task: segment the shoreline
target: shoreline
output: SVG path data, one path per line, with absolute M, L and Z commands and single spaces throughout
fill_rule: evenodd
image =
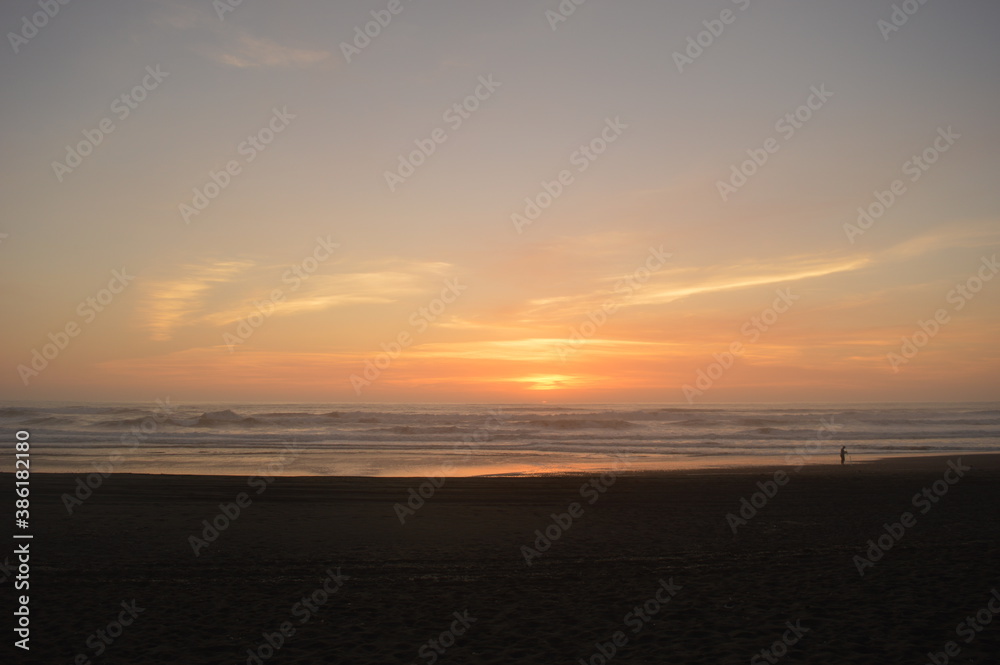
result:
M 797 465 L 789 463 L 783 456 L 742 457 L 739 462 L 698 466 L 682 466 L 674 468 L 637 468 L 615 469 L 597 464 L 587 469 L 545 472 L 506 472 L 443 476 L 449 479 L 493 479 L 585 477 L 612 471 L 618 476 L 644 476 L 648 477 L 684 475 L 759 473 L 766 470 L 795 469 Z M 796 474 L 877 467 L 888 467 L 892 470 L 922 470 L 939 466 L 959 457 L 976 461 L 979 466 L 1000 469 L 1000 452 L 956 452 L 948 454 L 934 453 L 923 454 L 881 455 L 851 461 L 843 465 L 835 461 L 810 463 L 808 455 L 804 456 L 805 462 Z M 270 475 L 277 478 L 383 479 L 388 480 L 419 479 L 442 476 L 425 474 L 403 475 L 352 475 L 284 474 L 271 471 Z M 115 471 L 107 476 L 134 477 L 219 478 L 245 478 L 263 474 L 226 474 L 212 473 L 200 474 Z M 95 468 L 72 471 L 33 471 L 32 477 L 80 476 L 95 473 Z M 0 477 L 11 475 L 11 471 L 0 471 Z M 756 463 L 745 463 L 751 459 Z

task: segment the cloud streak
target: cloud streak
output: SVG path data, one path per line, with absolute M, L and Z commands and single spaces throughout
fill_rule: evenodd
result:
M 219 328 L 238 322 L 257 310 L 254 302 L 269 300 L 276 289 L 282 293 L 269 316 L 285 316 L 364 304 L 392 304 L 404 299 L 432 293 L 440 287 L 440 281 L 453 270 L 449 263 L 394 260 L 363 262 L 348 266 L 340 265 L 342 272 L 316 273 L 303 277 L 279 265 L 264 265 L 248 260 L 217 262 L 208 261 L 181 266 L 179 275 L 150 282 L 145 306 L 141 310 L 144 325 L 154 341 L 169 341 L 180 328 L 212 327 Z
M 177 328 L 185 325 L 200 314 L 206 307 L 208 297 L 213 289 L 219 285 L 230 282 L 254 265 L 250 261 L 229 261 L 205 265 L 188 265 L 183 267 L 184 275 L 178 278 L 162 281 L 152 285 L 140 312 L 144 320 L 144 326 L 150 333 L 151 339 L 155 341 L 170 341 Z
M 156 26 L 172 30 L 179 30 L 191 33 L 197 41 L 190 47 L 196 52 L 222 65 L 243 69 L 254 68 L 285 69 L 335 65 L 336 61 L 332 52 L 327 50 L 297 48 L 281 44 L 271 38 L 258 36 L 232 22 L 223 22 L 206 10 L 173 3 L 164 4 L 153 20 Z
M 213 59 L 225 65 L 240 68 L 300 68 L 318 65 L 330 60 L 332 55 L 329 51 L 292 48 L 281 45 L 271 39 L 254 37 L 246 32 L 227 40 L 227 43 L 217 49 L 211 49 L 207 52 Z

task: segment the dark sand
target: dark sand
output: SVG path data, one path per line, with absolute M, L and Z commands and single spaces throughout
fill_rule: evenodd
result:
M 986 606 L 1000 584 L 1000 456 L 961 456 L 972 469 L 924 516 L 910 499 L 944 474 L 947 458 L 925 458 L 846 466 L 810 466 L 797 473 L 735 536 L 725 520 L 775 469 L 662 473 L 622 476 L 591 506 L 578 492 L 589 477 L 451 479 L 403 526 L 392 509 L 418 481 L 407 479 L 337 478 L 278 478 L 259 496 L 243 477 L 113 475 L 69 517 L 59 497 L 72 489 L 77 476 L 36 474 L 32 480 L 32 663 L 70 663 L 80 653 L 97 663 L 247 663 L 247 652 L 289 620 L 295 631 L 267 663 L 431 663 L 417 651 L 452 625 L 453 613 L 466 611 L 476 620 L 437 663 L 602 663 L 590 657 L 619 630 L 628 640 L 609 663 L 744 663 L 782 637 L 790 621 L 809 629 L 780 663 L 923 663 L 951 639 L 961 648 L 956 663 L 1000 663 L 1000 615 L 968 644 L 955 632 L 958 623 Z M 861 578 L 852 559 L 904 512 L 914 513 L 917 523 Z M 188 538 L 244 490 L 254 502 L 197 558 Z M 584 514 L 529 568 L 520 550 L 574 501 L 581 503 Z M 145 609 L 98 658 L 87 637 L 119 616 L 123 599 Z M 303 625 L 292 606 L 321 585 L 328 568 L 350 577 Z M 654 597 L 662 578 L 682 587 L 646 624 L 625 615 Z

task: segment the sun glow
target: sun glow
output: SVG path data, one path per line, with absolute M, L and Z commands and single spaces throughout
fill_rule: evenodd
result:
M 533 375 L 514 379 L 515 382 L 530 384 L 525 387 L 529 390 L 556 390 L 568 388 L 574 388 L 582 386 L 584 382 L 581 378 L 567 375 L 555 374 L 547 375 Z

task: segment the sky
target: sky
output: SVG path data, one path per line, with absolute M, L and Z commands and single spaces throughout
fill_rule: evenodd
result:
M 1000 398 L 999 163 L 999 4 L 972 0 L 803 2 L 790 0 L 632 1 L 413 0 L 349 2 L 236 0 L 110 0 L 59 5 L 18 0 L 2 4 L 0 163 L 0 296 L 3 304 L 0 397 L 4 401 L 345 402 L 779 402 L 994 401 Z

